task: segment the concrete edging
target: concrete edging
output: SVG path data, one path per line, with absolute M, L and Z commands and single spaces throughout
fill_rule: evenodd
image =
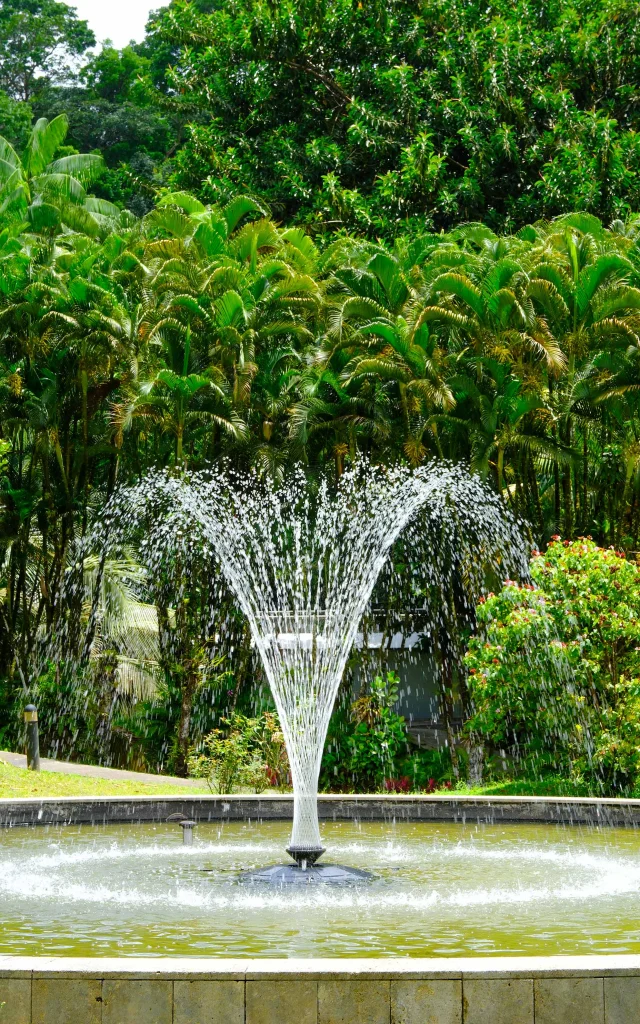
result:
M 503 958 L 329 960 L 233 960 L 173 958 L 74 958 L 0 957 L 0 1000 L 3 1024 L 634 1024 L 640 1013 L 640 956 L 507 957 Z
M 640 800 L 562 797 L 458 796 L 447 793 L 428 795 L 361 795 L 321 794 L 318 803 L 320 820 L 446 821 L 484 823 L 552 823 L 574 825 L 628 827 L 640 827 Z M 161 822 L 178 810 L 200 822 L 247 820 L 291 820 L 294 797 L 290 794 L 231 795 L 182 795 L 122 797 L 20 798 L 0 800 L 0 826 L 95 824 Z

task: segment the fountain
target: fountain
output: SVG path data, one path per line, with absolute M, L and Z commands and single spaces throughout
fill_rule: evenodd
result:
M 293 828 L 287 851 L 296 865 L 270 867 L 246 876 L 244 880 L 294 882 L 363 880 L 367 873 L 358 869 L 316 864 L 325 851 L 320 835 L 317 804 L 319 770 L 331 713 L 357 629 L 379 574 L 394 541 L 419 511 L 441 516 L 455 514 L 485 521 L 487 531 L 500 532 L 506 548 L 519 551 L 522 570 L 526 564 L 524 546 L 519 529 L 500 501 L 464 469 L 443 463 L 411 471 L 403 467 L 379 468 L 364 461 L 343 475 L 336 488 L 325 482 L 312 492 L 301 469 L 279 487 L 255 475 L 242 476 L 231 471 L 196 473 L 187 478 L 167 473 L 156 473 L 119 495 L 106 512 L 100 528 L 121 536 L 123 524 L 146 524 L 147 534 L 142 545 L 145 561 L 153 568 L 164 548 L 157 535 L 192 538 L 197 524 L 205 547 L 210 544 L 250 626 L 253 641 L 262 659 L 280 719 L 290 763 L 294 794 Z
M 640 950 L 640 818 L 637 801 L 446 796 L 373 797 L 366 824 L 359 818 L 360 798 L 327 795 L 332 820 L 324 821 L 323 835 L 343 867 L 325 864 L 317 811 L 318 770 L 332 705 L 365 605 L 402 572 L 406 590 L 420 596 L 411 613 L 442 631 L 452 619 L 437 606 L 450 595 L 450 565 L 469 599 L 492 580 L 526 573 L 527 544 L 501 499 L 462 469 L 441 464 L 417 471 L 376 469 L 363 462 L 333 487 L 310 488 L 301 472 L 279 488 L 264 479 L 222 471 L 189 476 L 158 472 L 114 497 L 68 573 L 68 613 L 58 636 L 65 650 L 87 651 L 76 629 L 86 551 L 101 558 L 136 543 L 136 553 L 168 592 L 167 554 L 183 569 L 197 558 L 217 559 L 246 617 L 274 693 L 293 771 L 295 811 L 291 835 L 278 797 L 168 796 L 145 800 L 0 801 L 0 824 L 7 826 L 0 849 L 0 954 L 16 954 L 313 957 L 451 957 L 502 954 L 620 953 Z M 247 873 L 247 866 L 271 862 L 286 844 L 294 862 Z M 236 884 L 241 869 L 243 881 L 277 883 L 260 887 Z M 306 882 L 353 882 L 345 888 Z M 216 567 L 208 594 L 220 583 Z

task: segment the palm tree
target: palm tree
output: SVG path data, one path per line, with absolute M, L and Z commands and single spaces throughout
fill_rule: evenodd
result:
M 482 379 L 479 385 L 475 374 L 460 374 L 451 378 L 450 383 L 457 400 L 456 416 L 465 426 L 469 436 L 471 468 L 485 478 L 492 471 L 497 489 L 509 501 L 515 503 L 522 514 L 542 532 L 545 526 L 538 483 L 539 471 L 548 464 L 571 462 L 572 452 L 564 448 L 550 435 L 549 426 L 553 419 L 542 392 L 526 391 L 522 382 L 509 366 L 494 360 L 488 359 L 483 362 Z
M 90 656 L 96 667 L 106 662 L 113 687 L 109 697 L 110 704 L 119 696 L 133 696 L 138 699 L 154 696 L 157 691 L 160 654 L 158 639 L 158 620 L 156 606 L 141 599 L 147 583 L 147 574 L 130 553 L 126 552 L 119 557 L 102 559 L 97 555 L 88 555 L 83 561 L 85 601 L 82 615 L 87 621 L 93 612 L 92 635 Z
M 404 453 L 412 464 L 418 465 L 427 453 L 422 439 L 427 428 L 435 436 L 434 412 L 452 409 L 454 401 L 443 375 L 442 354 L 435 336 L 424 323 L 416 331 L 414 312 L 415 292 L 408 283 L 399 260 L 379 251 L 372 254 L 365 249 L 351 254 L 356 260 L 346 267 L 334 269 L 329 289 L 333 297 L 329 311 L 326 356 L 329 365 L 339 373 L 346 393 L 361 403 L 373 402 L 378 405 L 382 392 L 388 401 L 399 407 L 402 428 Z
M 104 164 L 101 156 L 94 154 L 70 154 L 55 159 L 56 151 L 62 146 L 68 131 L 68 120 L 64 113 L 50 121 L 41 117 L 34 126 L 21 158 L 9 142 L 0 135 L 0 216 L 17 224 L 26 219 L 35 232 L 55 233 L 63 226 L 88 235 L 97 235 L 112 222 L 120 223 L 121 213 L 113 204 L 87 195 L 86 188 L 102 171 Z
M 581 493 L 583 527 L 587 527 L 587 460 L 589 423 L 599 418 L 594 412 L 585 378 L 592 378 L 608 352 L 638 343 L 636 323 L 640 301 L 640 292 L 628 284 L 634 270 L 630 260 L 619 252 L 618 242 L 605 234 L 597 218 L 587 215 L 573 215 L 553 223 L 532 252 L 532 267 L 527 293 L 535 307 L 545 319 L 551 333 L 567 360 L 567 372 L 549 383 L 549 404 L 555 419 L 554 433 L 564 449 L 574 448 L 576 420 L 581 422 L 583 487 L 579 489 L 576 474 L 568 463 L 555 468 L 556 522 L 560 520 L 560 503 L 564 510 L 564 533 L 571 537 L 578 510 L 578 498 Z
M 313 461 L 322 466 L 328 457 L 334 460 L 337 478 L 341 477 L 346 457 L 355 462 L 358 455 L 358 438 L 365 444 L 372 442 L 380 447 L 391 435 L 390 401 L 379 381 L 369 382 L 354 395 L 349 394 L 339 374 L 328 363 L 325 353 L 321 353 L 317 359 L 310 362 L 300 374 L 296 382 L 298 395 L 289 412 L 289 431 L 293 446 L 293 452 L 302 451 L 306 461 Z
M 302 367 L 302 357 L 292 348 L 278 348 L 261 352 L 257 356 L 256 374 L 254 379 L 251 400 L 251 420 L 256 428 L 256 435 L 251 445 L 251 462 L 267 471 L 272 478 L 281 479 L 287 465 L 292 459 L 291 445 L 288 433 L 288 416 L 297 396 L 299 378 Z
M 153 336 L 162 346 L 162 363 L 153 376 L 132 382 L 127 400 L 119 404 L 114 411 L 114 423 L 118 435 L 138 421 L 159 428 L 161 433 L 171 433 L 175 439 L 175 462 L 180 465 L 184 460 L 184 445 L 186 432 L 208 424 L 214 424 L 238 441 L 246 435 L 246 425 L 231 406 L 229 387 L 223 373 L 215 366 L 199 368 L 197 359 L 192 352 L 192 334 L 189 325 L 181 332 L 169 329 L 160 321 L 160 328 L 154 331 Z
M 426 323 L 447 331 L 458 349 L 470 348 L 477 359 L 487 357 L 524 364 L 541 360 L 549 372 L 556 373 L 563 371 L 565 363 L 564 355 L 550 331 L 545 318 L 534 308 L 529 290 L 530 278 L 525 265 L 511 256 L 501 257 L 496 260 L 484 253 L 479 256 L 470 253 L 458 270 L 435 274 L 429 280 L 428 267 L 424 269 L 427 281 L 421 301 L 422 307 L 416 319 L 416 329 Z

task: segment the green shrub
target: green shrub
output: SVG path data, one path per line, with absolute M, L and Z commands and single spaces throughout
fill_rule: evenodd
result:
M 587 538 L 572 543 L 554 538 L 544 555 L 536 553 L 531 562 L 531 584 L 520 586 L 508 580 L 501 592 L 482 601 L 478 607 L 478 634 L 470 643 L 466 657 L 474 714 L 467 727 L 513 755 L 521 767 L 540 773 L 559 770 L 577 779 L 585 777 L 604 792 L 632 790 L 640 774 L 640 570 L 620 552 L 600 548 Z
M 400 761 L 398 768 L 399 777 L 407 777 L 410 781 L 410 790 L 416 792 L 424 791 L 431 792 L 438 789 L 451 788 L 455 782 L 449 749 L 445 747 L 441 749 L 415 749 Z M 463 758 L 463 751 L 458 751 L 459 759 Z
M 221 720 L 226 729 L 213 729 L 204 739 L 199 750 L 191 753 L 188 759 L 189 776 L 197 778 L 205 778 L 211 790 L 221 793 L 232 793 L 236 787 L 248 787 L 259 793 L 271 785 L 284 785 L 288 780 L 288 761 L 282 735 L 276 713 L 268 712 L 257 718 L 250 718 L 237 712 Z
M 405 720 L 393 710 L 398 698 L 399 677 L 393 672 L 387 672 L 385 679 L 377 675 L 371 682 L 367 693 L 362 695 L 350 705 L 346 715 L 335 715 L 324 755 L 321 782 L 323 788 L 338 788 L 359 791 L 374 791 L 384 788 L 385 781 L 398 776 L 401 758 L 408 752 L 408 736 Z

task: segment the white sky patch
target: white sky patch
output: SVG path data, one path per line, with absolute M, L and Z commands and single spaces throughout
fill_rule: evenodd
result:
M 144 37 L 145 26 L 150 12 L 168 4 L 162 0 L 103 0 L 66 0 L 69 6 L 75 8 L 79 18 L 87 21 L 94 33 L 99 44 L 108 39 L 118 48 L 126 46 L 130 41 L 141 42 Z

